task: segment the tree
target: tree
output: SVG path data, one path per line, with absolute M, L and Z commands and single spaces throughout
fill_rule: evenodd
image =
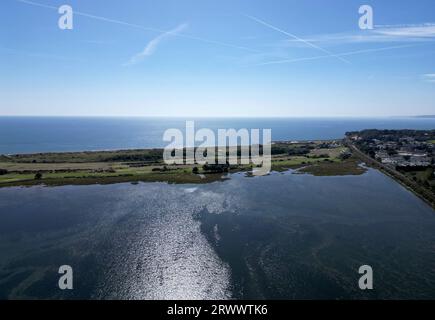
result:
M 40 180 L 42 177 L 42 173 L 38 172 L 35 174 L 34 180 L 35 179 L 36 180 Z

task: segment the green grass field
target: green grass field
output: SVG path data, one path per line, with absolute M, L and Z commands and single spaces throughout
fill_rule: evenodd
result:
M 215 174 L 204 172 L 202 166 L 197 165 L 172 165 L 164 166 L 161 157 L 161 151 L 154 150 L 136 150 L 68 153 L 57 153 L 5 156 L 0 156 L 0 169 L 7 170 L 6 174 L 0 175 L 0 186 L 10 186 L 44 184 L 49 185 L 82 184 L 148 181 L 162 181 L 172 183 L 203 183 L 220 180 L 227 174 Z M 328 175 L 361 174 L 365 170 L 359 167 L 355 159 L 342 160 L 340 156 L 346 147 L 326 148 L 319 148 L 317 144 L 310 142 L 310 152 L 304 155 L 290 155 L 295 148 L 304 148 L 309 144 L 279 144 L 278 149 L 283 152 L 272 156 L 272 171 L 282 171 L 299 168 L 301 172 L 310 173 L 316 175 Z M 237 165 L 231 167 L 230 172 L 247 171 L 252 170 L 253 165 Z M 199 172 L 193 175 L 192 170 L 196 166 Z M 37 179 L 37 172 L 42 176 Z

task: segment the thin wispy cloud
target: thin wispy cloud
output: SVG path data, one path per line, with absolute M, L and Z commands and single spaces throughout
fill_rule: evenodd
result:
M 121 25 L 146 31 L 151 31 L 160 33 L 164 34 L 168 31 L 152 27 L 148 27 L 115 19 L 108 18 L 74 10 L 74 15 L 81 16 L 109 23 Z M 257 50 L 224 42 L 213 40 L 186 34 L 183 33 L 179 33 L 175 36 L 206 43 L 226 47 L 236 49 L 252 52 L 259 52 Z M 45 8 L 54 10 L 58 11 L 58 7 L 37 2 L 26 0 L 14 0 L 16 1 L 25 4 Z
M 307 37 L 304 39 L 312 43 L 320 43 L 324 45 L 335 45 L 361 43 L 377 43 L 400 42 L 420 42 L 435 41 L 435 23 L 424 23 L 422 24 L 400 25 L 378 25 L 372 30 L 366 30 L 354 32 L 331 34 L 324 34 Z M 296 39 L 288 39 L 283 42 L 288 46 L 300 46 L 305 44 Z
M 435 38 L 435 24 L 431 23 L 424 23 L 426 24 L 414 25 L 396 26 L 378 27 L 374 29 L 374 32 L 383 35 L 394 37 L 415 39 L 418 38 Z
M 288 32 L 283 30 L 264 21 L 255 17 L 248 15 L 245 16 L 248 17 L 248 18 L 269 28 L 279 32 L 288 36 L 295 40 L 303 43 L 311 47 L 321 51 L 327 54 L 332 57 L 334 57 L 346 63 L 350 63 L 349 61 L 325 49 L 308 41 Z
M 395 46 L 379 48 L 360 50 L 336 54 L 337 56 L 342 57 L 364 54 L 383 51 L 390 50 L 405 48 L 413 47 L 417 45 L 402 45 L 400 46 Z M 256 66 L 268 65 L 279 64 L 292 63 L 306 61 L 316 60 L 328 58 L 332 58 L 331 57 L 330 55 L 322 55 L 324 56 L 305 57 L 293 59 L 280 60 L 272 61 L 256 64 Z
M 432 83 L 435 83 L 435 73 L 431 74 L 424 74 L 423 77 L 424 81 Z
M 171 30 L 161 34 L 155 38 L 151 40 L 141 52 L 131 57 L 130 61 L 125 64 L 123 64 L 127 66 L 136 64 L 144 60 L 145 58 L 153 55 L 162 41 L 165 39 L 169 37 L 178 35 L 181 32 L 185 30 L 188 26 L 186 23 L 184 23 Z

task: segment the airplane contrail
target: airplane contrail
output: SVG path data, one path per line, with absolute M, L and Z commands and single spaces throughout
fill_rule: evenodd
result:
M 301 38 L 295 35 L 283 30 L 268 23 L 255 17 L 249 15 L 245 15 L 246 17 L 272 29 L 304 43 L 311 47 L 321 51 L 327 54 L 332 57 L 334 57 L 346 63 L 350 63 L 351 62 L 343 58 L 338 55 L 331 52 L 308 41 Z
M 147 31 L 151 31 L 160 33 L 164 34 L 168 34 L 168 31 L 156 28 L 148 27 L 119 20 L 104 17 L 77 11 L 74 10 L 74 15 L 76 15 L 106 22 L 122 25 L 130 27 Z M 180 33 L 174 34 L 174 36 L 181 37 L 202 42 L 222 46 L 243 50 L 257 53 L 261 52 L 250 48 L 235 45 L 223 42 L 207 39 L 186 34 Z M 28 0 L 15 0 L 15 1 L 26 4 L 55 10 L 57 11 L 59 7 L 44 4 Z
M 418 46 L 420 44 L 413 44 L 415 45 L 410 45 L 394 46 L 379 48 L 361 50 L 342 53 L 337 54 L 335 55 L 339 57 L 348 56 L 362 54 L 367 53 L 383 51 Z M 267 65 L 278 64 L 291 63 L 303 61 L 316 60 L 320 59 L 329 58 L 332 56 L 328 55 L 324 55 L 322 56 L 309 57 L 301 58 L 291 59 L 266 62 L 258 64 L 255 65 L 258 66 Z

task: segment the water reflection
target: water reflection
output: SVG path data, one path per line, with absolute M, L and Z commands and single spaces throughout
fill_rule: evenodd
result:
M 289 173 L 250 178 L 237 173 L 230 180 L 202 185 L 169 185 L 162 183 L 152 183 L 81 186 L 14 188 L 0 189 L 0 298 L 84 298 L 107 299 L 218 299 L 243 298 L 435 298 L 435 272 L 431 266 L 435 265 L 435 219 L 433 210 L 394 181 L 373 169 L 363 176 L 317 177 Z M 362 293 L 357 287 L 358 267 L 363 264 L 371 264 L 375 271 L 375 291 Z M 57 288 L 58 266 L 70 264 L 74 270 L 74 291 L 61 291 Z
M 214 198 L 202 197 L 196 193 L 196 188 L 181 188 L 158 185 L 142 187 L 129 190 L 128 197 L 123 199 L 128 208 L 132 202 L 136 202 L 135 210 L 116 223 L 111 233 L 110 244 L 117 244 L 104 259 L 108 267 L 102 282 L 100 292 L 94 297 L 111 298 L 120 297 L 130 299 L 223 299 L 231 297 L 230 282 L 230 273 L 227 265 L 220 260 L 200 230 L 200 222 L 194 218 L 194 214 L 198 212 L 205 206 L 211 205 L 215 207 L 221 206 L 222 198 Z

